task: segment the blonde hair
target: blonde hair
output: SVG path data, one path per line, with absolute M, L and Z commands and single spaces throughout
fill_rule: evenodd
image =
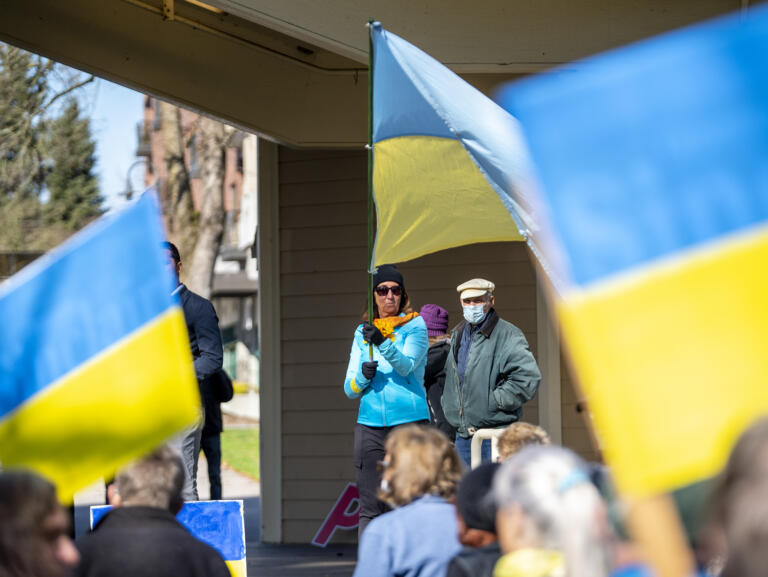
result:
M 458 455 L 445 434 L 433 427 L 410 424 L 397 428 L 389 436 L 385 444 L 386 453 L 390 461 L 384 474 L 388 481 L 388 489 L 379 491 L 379 498 L 394 506 L 403 506 L 426 494 L 436 495 L 448 500 L 454 497 L 462 472 L 462 468 Z
M 527 422 L 515 422 L 507 427 L 498 439 L 498 445 L 499 461 L 504 461 L 527 446 L 532 445 L 550 445 L 550 439 L 546 431 L 540 427 Z

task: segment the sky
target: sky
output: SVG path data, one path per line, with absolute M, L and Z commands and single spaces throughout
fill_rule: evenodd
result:
M 96 141 L 97 171 L 100 182 L 100 189 L 105 201 L 105 208 L 114 209 L 125 203 L 126 180 L 129 176 L 134 192 L 142 190 L 143 186 L 144 165 L 135 155 L 137 144 L 137 133 L 136 126 L 143 118 L 143 94 L 97 77 L 96 81 L 87 86 L 81 96 L 84 113 L 90 117 L 92 134 Z

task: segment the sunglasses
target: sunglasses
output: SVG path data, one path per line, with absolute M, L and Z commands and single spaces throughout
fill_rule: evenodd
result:
M 374 290 L 377 295 L 384 297 L 391 291 L 394 297 L 398 297 L 396 296 L 401 296 L 402 292 L 402 288 L 396 285 L 391 287 L 381 286 L 375 288 Z

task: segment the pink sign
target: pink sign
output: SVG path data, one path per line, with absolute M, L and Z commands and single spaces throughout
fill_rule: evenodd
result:
M 360 508 L 359 499 L 359 494 L 355 483 L 348 483 L 346 487 L 339 497 L 318 531 L 312 541 L 313 545 L 324 548 L 328 543 L 337 529 L 349 530 L 357 528 L 359 523 L 359 512 Z

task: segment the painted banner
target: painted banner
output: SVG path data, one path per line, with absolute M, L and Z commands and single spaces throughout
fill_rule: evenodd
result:
M 223 557 L 233 577 L 246 577 L 247 573 L 246 562 L 246 553 L 243 500 L 223 500 L 221 501 L 208 501 L 186 502 L 177 516 L 178 521 L 189 530 L 192 535 L 216 549 Z M 92 506 L 90 510 L 90 525 L 92 529 L 113 507 L 108 506 Z

